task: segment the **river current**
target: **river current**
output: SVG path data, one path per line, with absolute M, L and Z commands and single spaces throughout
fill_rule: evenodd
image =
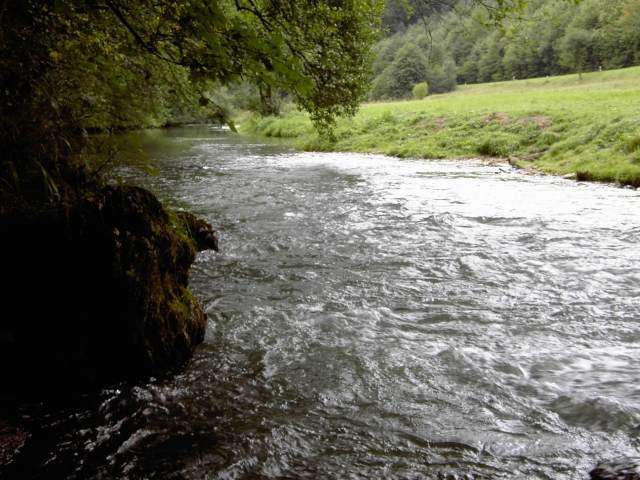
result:
M 584 479 L 598 460 L 640 452 L 640 191 L 523 173 L 503 164 L 488 165 L 479 161 L 426 161 L 347 153 L 302 153 L 200 126 L 144 134 L 142 141 L 160 175 L 150 177 L 126 168 L 120 173 L 151 189 L 175 207 L 192 210 L 211 222 L 220 233 L 220 252 L 201 252 L 191 273 L 191 286 L 209 314 L 207 336 L 190 364 L 174 375 L 138 386 L 107 390 L 80 403 L 25 416 L 41 415 L 31 469 L 24 478 L 395 479 Z

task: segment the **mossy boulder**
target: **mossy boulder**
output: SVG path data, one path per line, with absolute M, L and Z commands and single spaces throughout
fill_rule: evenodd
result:
M 162 372 L 186 361 L 194 348 L 204 337 L 206 317 L 201 307 L 188 289 L 188 271 L 199 249 L 217 249 L 217 237 L 210 225 L 185 212 L 167 212 L 152 193 L 141 188 L 106 186 L 71 203 L 53 204 L 37 210 L 6 212 L 0 219 L 1 252 L 0 259 L 5 280 L 3 290 L 3 313 L 0 322 L 0 371 L 7 394 L 58 389 L 84 390 Z

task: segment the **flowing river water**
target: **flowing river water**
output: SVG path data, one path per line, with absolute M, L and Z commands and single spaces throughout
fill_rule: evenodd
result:
M 639 191 L 526 174 L 501 163 L 493 166 L 476 161 L 403 160 L 376 155 L 297 152 L 199 126 L 146 134 L 149 154 L 160 174 L 154 177 L 125 172 L 175 206 L 191 209 L 211 222 L 221 234 L 220 253 L 202 252 L 193 268 L 190 284 L 210 315 L 207 336 L 191 363 L 177 374 L 142 385 L 107 390 L 79 405 L 65 405 L 38 418 L 40 440 L 27 478 L 394 479 L 583 479 L 598 460 L 640 453 L 640 199 Z

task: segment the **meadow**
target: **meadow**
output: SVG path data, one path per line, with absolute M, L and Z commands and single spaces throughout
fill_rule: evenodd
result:
M 460 86 L 452 93 L 429 96 L 422 100 L 414 100 L 363 104 L 355 117 L 338 120 L 333 140 L 321 137 L 315 131 L 306 114 L 291 108 L 279 117 L 246 117 L 239 126 L 242 133 L 283 138 L 305 150 L 369 152 L 402 157 L 431 159 L 493 157 L 505 158 L 518 167 L 559 175 L 574 174 L 578 179 L 619 183 L 640 187 L 640 67 L 624 69 L 571 75 Z

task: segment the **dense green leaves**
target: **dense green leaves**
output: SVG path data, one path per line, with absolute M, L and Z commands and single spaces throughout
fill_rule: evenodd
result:
M 426 82 L 422 82 L 415 85 L 414 86 L 412 90 L 412 97 L 415 99 L 421 99 L 425 98 L 428 94 L 429 92 L 428 85 Z
M 577 72 L 581 75 L 586 65 L 593 62 L 592 57 L 592 53 L 594 49 L 594 35 L 592 31 L 584 29 L 574 28 L 569 28 L 559 44 L 560 58 L 560 63 Z
M 403 36 L 396 35 L 381 42 L 378 56 L 373 67 L 373 72 L 375 76 L 369 96 L 373 100 L 401 98 L 409 98 L 412 94 L 412 88 L 416 83 L 427 82 L 432 93 L 441 93 L 450 91 L 455 88 L 455 80 L 456 74 L 454 62 L 446 53 L 439 44 L 433 42 L 418 25 L 409 31 L 412 32 L 423 32 L 413 36 L 409 34 Z
M 242 80 L 250 81 L 265 91 L 278 87 L 290 92 L 297 103 L 309 112 L 319 127 L 329 127 L 334 116 L 353 112 L 365 92 L 368 73 L 369 51 L 379 21 L 381 4 L 375 0 L 350 0 L 342 2 L 318 2 L 314 0 L 300 0 L 289 2 L 256 1 L 252 0 L 171 2 L 110 0 L 107 4 L 114 15 L 126 26 L 139 45 L 157 57 L 187 68 L 193 79 L 226 83 Z
M 427 60 L 420 48 L 413 43 L 406 43 L 397 53 L 394 60 L 382 73 L 376 80 L 372 89 L 372 96 L 379 99 L 398 98 L 407 98 L 411 96 L 413 86 L 418 83 L 425 82 L 427 77 Z

